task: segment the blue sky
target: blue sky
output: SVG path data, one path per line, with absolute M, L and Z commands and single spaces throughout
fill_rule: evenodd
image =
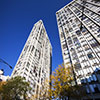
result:
M 0 58 L 4 59 L 7 62 L 14 68 L 15 65 L 23 47 L 27 39 L 34 24 L 39 20 L 43 20 L 43 22 L 50 40 L 52 45 L 53 52 L 52 59 L 52 69 L 54 70 L 57 66 L 63 62 L 61 50 L 59 37 L 55 13 L 61 8 L 73 0 L 0 0 Z M 11 75 L 12 70 L 6 65 L 0 63 L 0 69 L 3 68 L 5 72 L 5 75 Z

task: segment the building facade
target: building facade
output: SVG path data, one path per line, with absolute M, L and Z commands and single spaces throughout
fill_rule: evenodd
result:
M 32 90 L 29 94 L 29 96 L 35 95 L 37 94 L 38 95 L 43 86 L 43 81 L 44 83 L 45 79 L 48 79 L 49 80 L 51 72 L 51 67 L 52 53 L 52 49 L 51 44 L 48 37 L 44 26 L 42 20 L 39 21 L 35 24 L 34 25 L 30 34 L 20 55 L 18 60 L 13 71 L 11 76 L 13 77 L 16 76 L 20 76 L 25 77 L 26 81 L 29 82 L 32 89 Z
M 6 81 L 11 78 L 9 77 L 11 76 L 5 76 L 4 74 L 4 70 L 2 69 L 0 69 L 0 82 L 2 81 Z
M 95 100 L 100 100 L 100 60 L 100 0 L 74 0 L 56 12 L 57 23 L 58 27 L 60 40 L 61 44 L 63 58 L 64 64 L 66 64 L 70 66 L 72 66 L 74 74 L 75 79 L 77 84 L 84 84 L 84 85 L 86 88 L 87 94 L 90 94 L 92 99 Z

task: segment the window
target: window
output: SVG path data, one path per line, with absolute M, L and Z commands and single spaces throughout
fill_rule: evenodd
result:
M 70 22 L 66 21 L 66 25 L 67 24 Z
M 66 44 L 63 44 L 63 49 L 65 49 L 67 47 Z
M 15 70 L 13 74 L 16 74 L 17 72 L 17 70 Z
M 81 35 L 81 33 L 78 29 L 76 32 L 77 35 Z
M 77 37 L 75 37 L 73 38 L 74 42 L 78 42 L 78 41 Z
M 81 20 L 83 20 L 87 18 L 86 16 L 82 16 Z
M 93 85 L 89 85 L 90 88 L 92 92 L 95 92 Z
M 75 68 L 81 68 L 81 67 L 80 63 L 76 63 L 75 65 L 74 63 Z
M 89 13 L 89 10 L 86 10 L 83 12 L 88 13 Z M 88 6 L 88 5 L 87 4 L 87 6 Z
M 75 23 L 73 26 L 74 27 L 76 27 Z
M 27 76 L 27 75 L 24 71 L 24 75 Z
M 36 73 L 36 66 L 34 66 L 33 72 Z
M 91 53 L 87 54 L 87 55 L 89 59 L 93 58 L 93 57 L 92 53 Z
M 34 47 L 33 45 L 31 52 L 33 52 L 34 48 Z
M 94 87 L 95 93 L 99 93 L 100 92 L 96 84 L 94 84 Z
M 28 61 L 26 66 L 29 67 L 30 65 L 30 63 Z
M 35 73 L 36 78 L 37 77 L 37 73 Z
M 16 64 L 19 66 L 21 66 L 22 62 L 20 61 Z
M 39 78 L 41 73 L 41 69 L 40 67 L 39 74 Z
M 22 54 L 20 58 L 23 58 L 24 56 L 24 54 Z
M 74 30 L 71 28 L 69 28 L 69 32 L 72 32 Z
M 91 12 L 91 16 L 95 15 L 95 13 L 93 12 Z
M 61 32 L 61 38 L 65 37 L 64 36 L 63 32 Z
M 29 46 L 25 46 L 24 51 L 27 51 L 28 47 Z
M 35 55 L 38 59 L 39 61 L 40 57 L 40 51 L 36 49 L 35 54 Z
M 100 13 L 100 11 L 97 12 Z
M 29 50 L 30 52 L 31 47 L 30 45 L 28 52 Z
M 99 35 L 96 36 L 100 37 L 100 33 Z
M 83 33 L 87 31 L 85 27 L 82 27 L 82 31 Z
M 91 21 L 87 18 L 84 22 L 87 24 Z
M 36 94 L 38 95 L 39 87 L 37 84 Z
M 100 33 L 100 27 L 97 32 Z
M 94 43 L 93 43 L 90 45 L 94 48 L 100 45 L 96 42 Z
M 90 93 L 89 87 L 86 85 L 86 92 L 89 93 Z
M 63 23 L 63 27 L 65 24 L 66 23 Z
M 26 68 L 27 73 L 28 71 L 28 69 Z
M 69 45 L 73 44 L 72 43 L 72 40 L 68 40 Z
M 67 19 L 66 15 L 64 18 L 65 19 Z
M 88 26 L 91 28 L 89 29 L 92 29 L 92 25 Z
M 72 22 L 72 19 L 69 21 Z

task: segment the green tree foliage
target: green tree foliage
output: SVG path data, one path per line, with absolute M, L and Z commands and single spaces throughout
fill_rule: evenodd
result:
M 20 97 L 24 99 L 25 100 L 27 100 L 27 91 L 28 93 L 31 89 L 28 82 L 25 81 L 25 79 L 19 76 L 15 76 L 17 77 L 12 78 L 6 82 L 6 83 L 1 85 L 0 88 L 0 95 L 2 98 L 2 100 L 20 100 Z

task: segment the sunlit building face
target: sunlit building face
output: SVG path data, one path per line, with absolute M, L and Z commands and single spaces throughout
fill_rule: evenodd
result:
M 83 0 L 86 2 L 84 2 L 81 0 L 75 0 L 73 1 L 56 12 L 57 22 L 59 33 L 60 40 L 62 51 L 63 58 L 64 64 L 66 64 L 72 67 L 73 67 L 75 77 L 77 85 L 78 84 L 85 84 L 86 90 L 87 88 L 87 93 L 91 93 L 93 94 L 97 92 L 98 93 L 100 93 L 100 86 L 99 81 L 100 83 L 100 74 L 97 74 L 97 70 L 98 72 L 100 69 L 100 1 L 98 0 Z M 96 84 L 91 84 L 94 82 Z
M 41 91 L 43 87 L 43 83 L 47 78 L 49 81 L 51 71 L 52 49 L 50 42 L 48 37 L 44 26 L 42 21 L 41 20 L 39 21 L 34 25 L 30 34 L 20 55 L 18 60 L 13 71 L 11 76 L 13 77 L 16 76 L 20 76 L 25 77 L 26 81 L 28 81 L 29 82 L 32 89 L 32 90 L 29 94 L 29 96 L 34 95 L 36 94 L 37 96 L 40 92 L 40 89 Z

